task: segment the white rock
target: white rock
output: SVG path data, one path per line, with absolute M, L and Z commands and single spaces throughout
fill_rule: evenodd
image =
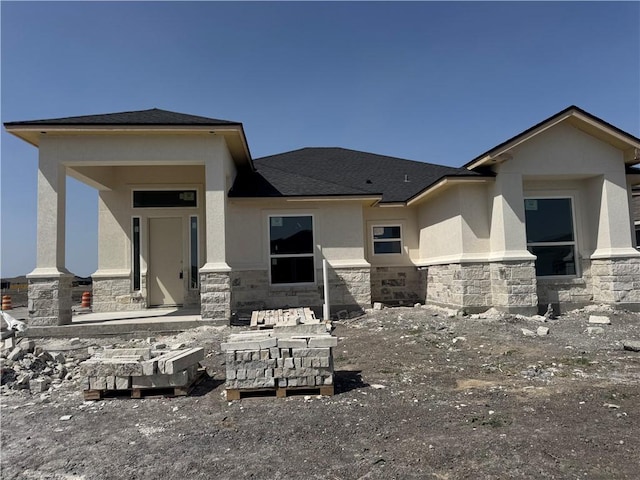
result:
M 370 386 L 375 389 L 385 389 L 386 387 L 385 385 L 379 384 L 371 384 Z
M 523 335 L 526 336 L 536 336 L 536 332 L 533 331 L 525 328 L 522 328 L 521 330 Z
M 67 421 L 71 419 L 72 417 L 72 415 L 65 415 L 61 416 L 59 420 L 62 421 Z
M 380 302 L 374 302 L 373 306 L 373 310 L 382 310 L 383 306 L 384 305 Z
M 72 345 L 77 345 L 81 343 L 80 338 L 76 337 L 71 339 L 70 339 L 69 343 Z
M 549 334 L 549 328 L 547 327 L 542 326 L 538 327 L 536 332 L 538 336 L 545 336 Z
M 604 333 L 604 328 L 602 327 L 587 327 L 586 331 L 589 335 L 600 334 Z
M 609 317 L 603 316 L 594 315 L 590 315 L 589 319 L 589 323 L 592 324 L 600 324 L 607 325 L 611 324 Z

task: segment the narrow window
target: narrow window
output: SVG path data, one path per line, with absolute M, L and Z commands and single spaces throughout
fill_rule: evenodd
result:
M 571 198 L 530 198 L 525 200 L 525 214 L 527 245 L 528 250 L 537 257 L 535 263 L 536 275 L 540 277 L 549 276 L 576 276 L 576 242 L 574 230 L 572 202 Z
M 271 284 L 313 283 L 315 279 L 315 271 L 313 229 L 313 217 L 309 216 L 269 216 L 270 262 Z
M 133 259 L 132 257 L 133 269 L 133 291 L 139 291 L 141 287 L 140 256 L 140 217 L 133 217 L 132 234 L 133 232 L 132 239 L 133 246 L 132 251 Z
M 199 285 L 198 251 L 198 218 L 195 216 L 191 216 L 190 219 L 190 289 L 197 289 Z
M 402 250 L 401 227 L 397 225 L 392 226 L 373 226 L 373 248 L 374 254 L 401 254 Z
M 640 249 L 640 223 L 636 223 L 635 225 L 635 229 L 636 247 L 638 249 Z

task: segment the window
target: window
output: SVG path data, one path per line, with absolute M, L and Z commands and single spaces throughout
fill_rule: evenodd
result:
M 198 266 L 198 216 L 190 216 L 190 263 L 189 284 L 191 289 L 197 289 L 199 285 L 198 275 L 199 271 Z
M 133 192 L 133 208 L 159 208 L 182 207 L 197 207 L 197 194 L 196 190 L 139 190 Z
M 373 226 L 373 250 L 374 254 L 402 254 L 401 226 Z
M 133 217 L 132 230 L 132 247 L 133 280 L 133 291 L 139 291 L 141 287 L 140 260 L 140 217 Z
M 638 249 L 640 249 L 640 223 L 636 223 L 635 225 L 635 229 L 636 247 Z
M 313 232 L 313 216 L 269 216 L 270 258 L 271 284 L 311 283 L 315 281 L 314 243 Z
M 572 198 L 530 198 L 525 200 L 525 214 L 527 245 L 528 250 L 537 257 L 535 263 L 536 273 L 538 277 L 551 276 L 576 276 L 576 244 L 574 230 Z

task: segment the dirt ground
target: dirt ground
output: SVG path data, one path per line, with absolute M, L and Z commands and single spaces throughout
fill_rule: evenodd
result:
M 156 337 L 156 341 L 206 347 L 208 353 L 204 363 L 210 376 L 189 397 L 133 399 L 117 398 L 85 403 L 77 379 L 60 382 L 46 394 L 30 394 L 26 389 L 2 394 L 2 479 L 291 479 L 482 479 L 535 478 L 636 479 L 640 477 L 640 353 L 622 349 L 622 340 L 640 340 L 640 313 L 584 310 L 571 312 L 546 323 L 521 317 L 487 318 L 452 316 L 447 311 L 422 308 L 392 308 L 333 323 L 340 343 L 334 350 L 336 391 L 334 396 L 253 397 L 227 403 L 224 388 L 224 356 L 219 353 L 219 342 L 242 327 L 204 327 L 168 337 Z M 67 356 L 85 357 L 88 345 L 133 345 L 135 340 L 112 338 L 86 339 L 71 348 L 63 339 L 36 340 L 46 348 L 63 350 Z M 590 314 L 606 314 L 611 320 L 602 333 L 586 333 Z M 535 331 L 540 326 L 550 327 L 547 336 L 524 336 L 522 328 Z

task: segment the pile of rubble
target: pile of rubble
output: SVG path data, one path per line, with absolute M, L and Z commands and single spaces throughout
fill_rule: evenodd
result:
M 220 345 L 226 356 L 226 390 L 251 390 L 300 387 L 307 388 L 333 387 L 333 366 L 332 347 L 337 346 L 337 339 L 328 332 L 325 324 L 319 323 L 276 328 L 270 331 L 246 332 L 231 335 L 226 343 Z
M 200 361 L 204 359 L 204 348 L 177 349 L 168 351 L 161 349 L 153 349 L 149 347 L 141 348 L 105 348 L 92 350 L 92 357 L 80 364 L 80 370 L 83 376 L 85 399 L 99 399 L 102 391 L 132 390 L 135 398 L 137 391 L 142 389 L 185 388 L 191 385 L 196 379 L 200 372 Z
M 4 344 L 0 352 L 1 372 L 1 384 L 0 391 L 7 394 L 12 390 L 19 390 L 28 389 L 33 393 L 41 393 L 46 391 L 54 384 L 59 384 L 64 381 L 72 380 L 77 375 L 76 370 L 80 360 L 66 357 L 62 352 L 50 352 L 36 345 L 34 340 L 21 339 L 18 343 L 11 347 L 5 348 Z

